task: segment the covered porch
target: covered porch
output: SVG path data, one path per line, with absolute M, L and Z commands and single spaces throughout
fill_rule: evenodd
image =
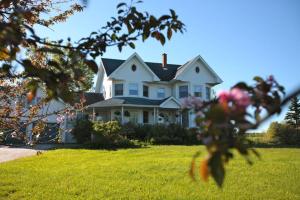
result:
M 152 100 L 143 98 L 127 97 L 121 98 L 113 98 L 102 101 L 89 105 L 86 111 L 92 121 L 109 121 L 116 120 L 123 124 L 129 123 L 140 124 L 166 124 L 166 125 L 174 123 L 178 124 L 182 124 L 182 117 L 181 106 L 179 102 L 175 99 L 171 97 L 161 100 Z

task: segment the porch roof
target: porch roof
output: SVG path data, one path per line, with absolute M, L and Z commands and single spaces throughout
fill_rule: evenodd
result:
M 97 102 L 88 106 L 88 107 L 93 108 L 105 107 L 122 106 L 127 106 L 154 107 L 160 107 L 163 103 L 169 101 L 167 100 L 173 99 L 173 97 L 169 97 L 164 99 L 157 100 L 155 99 L 151 99 L 136 97 L 115 97 L 109 99 Z M 180 107 L 180 105 L 177 106 Z

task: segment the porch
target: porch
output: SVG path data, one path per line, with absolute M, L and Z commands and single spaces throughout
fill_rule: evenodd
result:
M 123 124 L 129 123 L 140 124 L 173 124 L 171 123 L 181 124 L 185 121 L 182 117 L 181 105 L 172 96 L 166 99 L 160 100 L 151 100 L 142 98 L 126 97 L 121 98 L 115 98 L 109 99 L 102 101 L 89 105 L 86 111 L 92 121 L 109 121 L 116 120 Z

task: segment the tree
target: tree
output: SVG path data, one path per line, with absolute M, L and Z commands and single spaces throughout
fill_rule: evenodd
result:
M 296 95 L 295 97 L 294 96 L 291 100 L 291 103 L 289 107 L 289 109 L 285 117 L 285 121 L 289 124 L 293 126 L 297 129 L 299 128 L 300 122 L 300 102 Z
M 82 103 L 74 104 L 76 94 L 91 88 L 91 70 L 95 73 L 99 70 L 94 58 L 105 53 L 107 48 L 115 46 L 121 51 L 126 45 L 135 49 L 135 41 L 140 38 L 144 41 L 150 38 L 156 39 L 163 45 L 167 38 L 171 39 L 173 32 L 181 32 L 185 31 L 184 24 L 179 20 L 175 11 L 171 9 L 169 14 L 156 17 L 146 12 L 140 12 L 135 5 L 141 1 L 131 1 L 130 4 L 120 2 L 117 6 L 117 16 L 108 21 L 99 31 L 95 31 L 75 42 L 71 38 L 54 41 L 41 37 L 35 33 L 35 26 L 43 26 L 49 28 L 57 23 L 61 23 L 67 20 L 69 16 L 84 10 L 87 1 L 73 0 L 1 0 L 0 5 L 0 83 L 1 88 L 0 95 L 1 112 L 0 117 L 0 130 L 18 135 L 20 128 L 36 122 L 37 126 L 33 130 L 38 134 L 44 129 L 45 117 L 51 114 L 70 113 L 72 109 L 82 109 Z M 53 113 L 47 113 L 42 110 L 52 99 L 69 103 L 66 109 Z M 44 89 L 45 97 L 37 103 L 31 103 L 35 98 L 38 88 Z
M 66 40 L 50 41 L 36 34 L 35 29 L 37 25 L 49 27 L 57 23 L 64 22 L 68 17 L 76 12 L 82 12 L 85 6 L 74 0 L 69 0 L 65 1 L 59 0 L 2 0 L 0 4 L 0 78 L 26 78 L 28 81 L 29 95 L 34 96 L 38 85 L 43 84 L 47 92 L 48 99 L 59 98 L 67 102 L 73 101 L 74 93 L 73 86 L 83 84 L 85 80 L 83 71 L 76 68 L 78 59 L 88 66 L 92 71 L 97 72 L 98 67 L 94 60 L 96 57 L 105 53 L 107 48 L 115 46 L 121 51 L 126 45 L 135 49 L 135 41 L 140 38 L 144 41 L 149 38 L 153 38 L 159 41 L 162 45 L 165 44 L 166 38 L 171 39 L 173 32 L 184 32 L 184 24 L 179 20 L 177 15 L 174 10 L 170 9 L 170 13 L 156 17 L 146 12 L 140 12 L 135 5 L 142 1 L 133 1 L 129 4 L 123 2 L 117 5 L 117 16 L 108 21 L 99 31 L 95 31 L 75 42 L 69 38 Z M 42 67 L 28 56 L 27 52 L 33 50 L 36 58 L 38 55 L 42 61 L 50 67 L 46 68 Z M 55 55 L 61 57 L 63 61 L 63 65 L 52 58 L 49 54 Z M 21 73 L 16 73 L 15 67 L 22 68 Z M 50 14 L 55 15 L 48 18 L 44 18 Z M 60 49 L 69 50 L 66 52 Z M 67 9 L 62 10 L 63 6 Z M 60 12 L 56 14 L 58 9 Z

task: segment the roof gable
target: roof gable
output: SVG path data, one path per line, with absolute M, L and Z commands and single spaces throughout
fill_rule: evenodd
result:
M 170 97 L 166 99 L 160 104 L 161 109 L 162 108 L 174 108 L 178 109 L 181 108 L 181 105 L 179 101 L 177 101 L 174 97 Z
M 120 59 L 119 62 L 120 65 L 117 68 L 115 64 L 114 66 L 112 67 L 116 69 L 113 69 L 109 76 L 113 77 L 115 73 L 116 74 L 117 71 L 126 66 L 127 66 L 127 64 L 131 62 L 135 57 L 139 63 L 140 62 L 146 71 L 147 71 L 153 76 L 153 80 L 157 80 L 156 81 L 160 80 L 159 78 L 149 67 L 142 59 L 137 53 L 135 53 L 131 55 L 128 59 L 124 61 L 120 64 Z
M 180 79 L 184 73 L 198 61 L 200 61 L 207 70 L 215 77 L 216 81 L 216 83 L 222 83 L 223 81 L 217 74 L 205 61 L 199 54 L 198 56 L 191 60 L 186 63 L 179 68 L 175 76 L 175 79 Z
M 171 80 L 180 78 L 181 75 L 185 73 L 186 70 L 196 62 L 199 61 L 204 65 L 207 69 L 216 79 L 216 83 L 220 83 L 223 82 L 222 80 L 216 73 L 204 60 L 200 55 L 182 65 L 172 64 L 167 64 L 167 66 L 163 68 L 161 63 L 148 62 L 144 62 L 137 53 L 132 54 L 127 60 L 113 59 L 106 58 L 102 58 L 102 63 L 107 76 L 110 76 L 118 70 L 128 62 L 135 57 L 145 65 L 143 66 L 151 72 L 155 77 L 158 80 L 165 81 L 169 81 Z

